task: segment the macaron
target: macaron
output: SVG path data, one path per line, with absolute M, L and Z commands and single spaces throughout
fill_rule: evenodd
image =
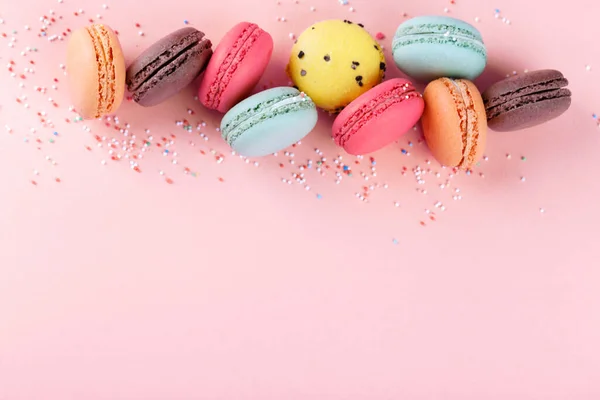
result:
M 440 78 L 430 83 L 425 89 L 423 96 L 425 107 L 422 118 L 422 126 L 425 139 L 434 157 L 442 164 L 446 166 L 467 169 L 473 167 L 481 158 L 485 149 L 487 133 L 487 121 L 482 98 L 476 86 L 471 81 L 460 79 Z
M 157 105 L 179 92 L 190 84 L 205 68 L 212 55 L 212 42 L 206 38 L 204 33 L 192 27 L 184 27 L 164 37 L 142 52 L 128 68 L 126 72 L 126 85 L 134 101 L 140 105 L 148 107 Z
M 76 110 L 82 118 L 87 119 L 99 118 L 107 114 L 115 112 L 123 101 L 125 86 L 125 62 L 119 39 L 115 33 L 109 26 L 101 24 L 94 24 L 74 31 L 69 39 L 66 62 L 71 100 Z
M 373 37 L 363 28 L 362 24 L 356 24 L 346 20 L 326 20 L 315 24 L 304 31 L 298 38 L 293 47 L 287 68 L 287 72 L 296 87 L 310 96 L 318 107 L 330 112 L 339 112 L 352 101 L 381 82 L 384 77 L 386 66 L 384 54 L 381 48 Z
M 225 35 L 216 48 L 206 70 L 199 89 L 199 98 L 204 107 L 224 113 L 249 94 L 259 81 L 268 66 L 273 50 L 273 40 L 270 34 L 262 29 L 256 23 L 242 22 L 235 26 Z
M 489 127 L 496 131 L 513 131 L 532 127 L 544 123 L 560 116 L 571 106 L 571 92 L 567 87 L 568 81 L 560 71 L 549 69 L 529 72 L 523 75 L 513 76 L 498 82 L 489 87 L 482 95 L 486 109 Z
M 420 93 L 416 91 L 412 83 L 405 79 L 396 78 L 386 81 L 360 96 L 349 105 L 338 115 L 333 124 L 332 135 L 337 145 L 343 147 L 349 154 L 362 155 L 381 149 L 397 140 L 417 123 L 423 113 L 424 102 Z
M 232 149 L 242 156 L 251 157 L 265 156 L 282 150 L 299 141 L 312 131 L 317 122 L 318 114 L 314 102 L 306 95 L 291 87 L 278 87 L 260 92 L 242 101 L 227 112 L 221 121 L 221 131 L 223 139 L 229 144 Z
M 442 77 L 474 79 L 482 73 L 486 65 L 487 59 L 487 52 L 480 33 L 475 27 L 461 20 L 444 16 L 419 16 L 406 21 L 399 26 L 395 34 L 392 44 L 393 58 L 398 68 L 410 77 L 423 82 L 427 82 Z

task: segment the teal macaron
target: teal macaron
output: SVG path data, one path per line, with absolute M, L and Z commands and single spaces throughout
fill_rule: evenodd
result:
M 423 82 L 427 82 L 443 77 L 473 80 L 481 74 L 485 68 L 487 60 L 487 52 L 480 32 L 473 26 L 465 22 L 454 18 L 442 16 L 419 16 L 406 21 L 399 26 L 394 37 L 392 45 L 393 58 L 398 68 L 410 77 Z
M 221 133 L 223 138 L 236 153 L 247 157 L 259 157 L 278 152 L 301 140 L 313 130 L 317 123 L 318 115 L 314 102 L 305 94 L 292 87 L 278 87 L 260 92 L 242 101 L 227 112 L 221 122 Z

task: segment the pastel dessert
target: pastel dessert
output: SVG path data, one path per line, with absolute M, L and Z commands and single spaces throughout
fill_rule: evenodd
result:
M 204 107 L 224 113 L 249 94 L 259 81 L 268 66 L 273 50 L 273 40 L 270 34 L 254 23 L 242 22 L 233 27 L 224 37 L 217 46 L 206 70 L 199 89 L 199 98 Z
M 148 48 L 136 58 L 126 71 L 126 85 L 134 101 L 143 106 L 149 107 L 157 105 L 176 94 L 189 85 L 205 68 L 212 55 L 212 42 L 206 38 L 204 33 L 192 27 L 187 27 L 178 30 L 164 37 Z
M 487 120 L 482 98 L 476 86 L 471 81 L 460 79 L 440 78 L 430 83 L 426 88 L 423 95 L 425 106 L 422 118 L 422 127 L 426 142 L 434 157 L 442 164 L 446 166 L 467 169 L 473 167 L 481 158 L 485 149 L 487 133 Z
M 332 135 L 337 145 L 343 147 L 349 154 L 362 155 L 378 150 L 397 140 L 417 123 L 423 113 L 424 103 L 421 94 L 416 91 L 412 83 L 405 79 L 396 78 L 388 80 L 363 94 L 351 103 L 338 115 L 333 124 Z
M 282 150 L 299 141 L 312 131 L 317 122 L 318 114 L 314 102 L 306 95 L 293 88 L 287 87 L 277 87 L 256 94 L 242 101 L 225 114 L 221 123 L 221 131 L 223 139 L 229 144 L 232 149 L 242 156 L 255 157 L 268 155 Z
M 115 112 L 121 104 L 124 96 L 125 84 L 125 61 L 118 37 L 109 26 L 101 24 L 93 24 L 93 25 L 76 30 L 69 39 L 66 64 L 68 73 L 69 89 L 73 105 L 81 117 L 85 119 L 94 119 Z
M 392 49 L 394 60 L 398 68 L 410 77 L 423 82 L 427 82 L 441 77 L 474 79 L 482 73 L 486 65 L 487 59 L 487 52 L 480 33 L 475 27 L 463 21 L 454 18 L 443 16 L 419 16 L 406 21 L 399 26 L 395 34 L 392 44 Z
M 293 47 L 287 68 L 287 72 L 296 87 L 310 96 L 318 107 L 330 112 L 339 112 L 352 101 L 381 82 L 384 77 L 386 66 L 384 54 L 381 48 L 372 36 L 365 30 L 361 24 L 355 24 L 347 20 L 328 20 L 314 24 L 302 33 Z
M 567 87 L 568 81 L 560 71 L 548 69 L 529 72 L 523 75 L 513 76 L 498 82 L 489 87 L 482 95 L 486 109 L 489 128 L 498 131 L 513 131 L 532 127 L 544 123 L 560 116 L 571 106 L 571 92 Z

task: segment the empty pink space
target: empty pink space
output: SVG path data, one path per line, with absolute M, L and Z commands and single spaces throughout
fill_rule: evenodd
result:
M 566 3 L 500 0 L 493 4 L 474 0 L 412 2 L 347 0 L 268 0 L 198 2 L 124 1 L 30 0 L 21 7 L 3 2 L 0 10 L 0 400 L 201 400 L 310 399 L 353 400 L 595 400 L 600 399 L 600 279 L 598 242 L 600 179 L 600 132 L 595 114 L 600 112 L 597 5 L 579 0 Z M 389 78 L 403 77 L 391 61 L 391 41 L 397 25 L 414 15 L 450 15 L 476 25 L 488 47 L 489 67 L 476 82 L 481 90 L 509 74 L 544 68 L 560 69 L 569 80 L 574 100 L 567 114 L 545 125 L 514 133 L 489 132 L 486 157 L 469 175 L 443 168 L 430 156 L 419 129 L 410 131 L 388 147 L 365 157 L 350 156 L 330 139 L 333 118 L 322 113 L 318 126 L 302 143 L 274 156 L 248 160 L 233 155 L 219 136 L 220 114 L 207 111 L 196 98 L 199 82 L 152 110 L 126 100 L 115 117 L 81 122 L 71 110 L 64 67 L 68 33 L 94 20 L 117 29 L 128 64 L 157 39 L 185 25 L 200 28 L 215 45 L 239 21 L 255 22 L 273 37 L 275 51 L 265 74 L 254 90 L 289 84 L 284 70 L 295 36 L 316 21 L 338 17 L 364 24 L 385 49 Z

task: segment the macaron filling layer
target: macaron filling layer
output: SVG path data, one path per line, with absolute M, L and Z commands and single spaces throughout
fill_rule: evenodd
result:
M 115 101 L 116 87 L 115 89 L 116 74 L 109 34 L 103 25 L 96 24 L 86 28 L 91 38 L 95 50 L 98 73 L 98 111 L 95 117 L 96 119 L 112 108 Z
M 417 44 L 449 44 L 456 47 L 469 49 L 487 58 L 487 52 L 485 47 L 481 41 L 469 36 L 465 36 L 449 34 L 445 33 L 428 33 L 409 35 L 397 38 L 393 40 L 393 50 L 396 50 L 403 46 L 407 46 Z
M 336 143 L 340 146 L 344 146 L 358 130 L 360 130 L 364 124 L 380 115 L 393 106 L 416 97 L 420 97 L 420 93 L 416 92 L 413 86 L 408 84 L 397 84 L 376 98 L 366 103 L 353 113 L 334 135 Z
M 138 100 L 143 97 L 145 93 L 159 81 L 174 73 L 180 66 L 186 63 L 188 59 L 210 49 L 212 45 L 211 40 L 204 39 L 204 33 L 197 31 L 185 37 L 173 47 L 166 50 L 149 63 L 131 78 L 127 81 L 128 90 L 133 93 L 134 100 Z
M 312 100 L 303 93 L 298 95 L 292 94 L 287 94 L 270 99 L 253 107 L 241 113 L 233 120 L 225 125 L 222 130 L 222 138 L 231 146 L 236 139 L 249 129 L 262 122 L 293 111 L 311 109 L 316 107 Z
M 442 81 L 451 94 L 455 102 L 458 115 L 460 119 L 460 128 L 462 136 L 462 158 L 457 166 L 460 167 L 473 164 L 477 153 L 477 142 L 479 138 L 478 119 L 473 98 L 468 86 L 463 82 L 459 80 L 454 80 L 447 78 L 443 78 Z
M 223 62 L 219 67 L 217 74 L 210 86 L 210 90 L 207 94 L 206 103 L 211 108 L 217 109 L 220 103 L 220 94 L 226 90 L 227 86 L 238 67 L 239 63 L 243 60 L 249 50 L 258 39 L 264 32 L 257 24 L 250 24 L 242 33 L 235 43 L 230 49 Z

